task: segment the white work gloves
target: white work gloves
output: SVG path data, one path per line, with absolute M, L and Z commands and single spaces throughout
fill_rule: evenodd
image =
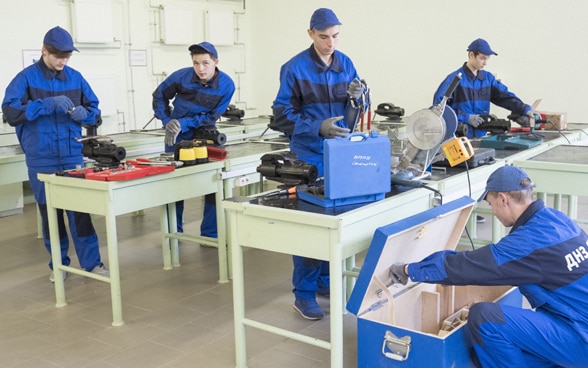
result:
M 351 81 L 348 87 L 347 93 L 350 98 L 357 100 L 361 98 L 363 91 L 364 87 L 360 80 L 356 78 Z
M 171 119 L 165 126 L 166 131 L 165 140 L 165 144 L 169 146 L 174 146 L 177 138 L 182 129 L 179 121 L 175 119 Z
M 476 128 L 484 122 L 483 118 L 479 115 L 477 114 L 470 114 L 468 120 L 467 124 L 473 127 Z
M 341 120 L 345 117 L 341 116 L 333 117 L 324 120 L 321 124 L 319 131 L 320 134 L 325 137 L 331 139 L 329 138 L 339 137 L 343 138 L 347 137 L 347 136 L 350 131 L 348 128 L 343 128 L 336 125 L 334 123 Z

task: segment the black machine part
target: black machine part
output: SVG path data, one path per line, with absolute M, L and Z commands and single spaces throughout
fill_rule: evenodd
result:
M 283 183 L 288 186 L 292 186 L 311 183 L 317 180 L 318 176 L 318 170 L 316 166 L 297 159 L 297 155 L 295 153 L 287 151 L 288 152 L 270 153 L 266 154 L 261 157 L 261 164 L 257 167 L 257 171 L 267 179 Z
M 194 138 L 196 140 L 211 141 L 214 146 L 219 146 L 221 147 L 225 145 L 227 138 L 225 134 L 218 131 L 215 125 L 203 125 L 193 130 Z
M 513 121 L 522 126 L 523 127 L 530 127 L 530 120 L 528 116 L 526 115 L 515 114 L 511 114 L 507 116 L 507 120 Z M 537 129 L 541 127 L 541 124 L 548 124 L 552 123 L 549 120 L 545 119 L 541 119 L 540 115 L 536 114 L 535 117 L 535 124 L 532 128 L 537 128 Z
M 111 139 L 107 137 L 97 135 L 97 128 L 101 125 L 102 121 L 101 117 L 98 116 L 96 125 L 92 126 L 86 125 L 82 125 L 86 130 L 86 136 L 79 140 L 79 141 L 83 143 L 82 152 L 83 156 L 89 159 L 96 161 L 98 167 L 117 167 L 126 156 L 126 151 L 124 147 L 119 147 L 113 143 Z
M 468 124 L 458 123 L 458 125 L 455 133 L 457 137 L 467 137 L 467 134 L 469 129 Z
M 486 131 L 492 134 L 503 134 L 509 132 L 511 128 L 511 124 L 510 120 L 504 119 L 498 119 L 495 115 L 491 114 L 479 115 L 485 121 L 474 129 L 479 130 Z
M 235 105 L 231 104 L 230 104 L 227 109 L 222 115 L 223 117 L 227 118 L 231 121 L 241 121 L 245 114 L 244 110 L 238 109 Z
M 398 120 L 404 115 L 405 111 L 404 109 L 395 105 L 391 103 L 380 103 L 374 112 L 379 115 L 386 117 L 389 120 Z

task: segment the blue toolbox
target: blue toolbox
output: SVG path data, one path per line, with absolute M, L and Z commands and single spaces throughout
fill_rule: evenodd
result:
M 540 138 L 534 138 L 517 135 L 500 134 L 481 139 L 480 144 L 481 148 L 492 148 L 502 150 L 523 150 L 531 148 L 541 144 L 544 140 Z
M 372 131 L 369 135 L 358 133 L 351 134 L 345 138 L 324 139 L 324 186 L 319 193 L 306 190 L 298 190 L 298 195 L 300 199 L 325 207 L 377 201 L 383 199 L 391 189 L 391 166 L 390 139 L 385 135 L 378 135 L 377 131 Z
M 455 249 L 475 203 L 470 197 L 464 197 L 377 229 L 368 250 L 356 283 L 347 305 L 348 310 L 357 315 L 358 367 L 440 367 L 473 367 L 463 328 L 467 322 L 469 307 L 475 302 L 492 301 L 522 307 L 522 296 L 517 288 L 509 286 L 448 286 L 410 282 L 406 285 L 390 284 L 389 267 L 396 262 L 409 263 L 419 261 L 435 251 Z

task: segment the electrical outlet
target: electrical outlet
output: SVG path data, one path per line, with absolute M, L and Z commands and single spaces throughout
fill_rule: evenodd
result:
M 249 177 L 245 176 L 243 176 L 235 179 L 235 187 L 239 187 L 248 185 L 250 182 Z

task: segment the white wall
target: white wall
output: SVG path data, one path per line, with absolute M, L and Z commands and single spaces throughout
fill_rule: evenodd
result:
M 398 0 L 299 0 L 295 1 L 251 0 L 246 4 L 253 24 L 251 39 L 255 62 L 254 81 L 264 81 L 255 97 L 261 101 L 272 101 L 277 90 L 279 66 L 311 43 L 306 33 L 312 12 L 321 6 L 334 9 L 342 23 L 339 49 L 352 58 L 360 74 L 371 87 L 373 103 L 390 102 L 405 108 L 407 115 L 432 103 L 433 93 L 446 75 L 460 67 L 467 58 L 466 48 L 471 41 L 479 37 L 485 38 L 499 55 L 490 59 L 487 69 L 495 74 L 524 101 L 530 104 L 537 98 L 544 99 L 538 109 L 568 112 L 568 120 L 575 122 L 588 122 L 588 114 L 585 107 L 588 96 L 588 76 L 586 72 L 588 25 L 584 15 L 588 10 L 588 2 L 581 0 L 560 1 L 556 0 L 449 0 L 441 1 L 419 0 L 402 1 Z M 507 114 L 497 107 L 493 112 L 503 118 Z
M 343 23 L 339 48 L 353 59 L 360 74 L 370 84 L 374 104 L 390 102 L 405 108 L 407 115 L 431 104 L 434 91 L 443 78 L 466 60 L 466 47 L 475 38 L 484 37 L 499 54 L 491 58 L 487 70 L 497 74 L 507 86 L 527 103 L 543 97 L 539 110 L 568 112 L 569 122 L 588 122 L 584 102 L 588 94 L 588 74 L 584 72 L 584 61 L 588 59 L 588 48 L 585 44 L 588 26 L 582 15 L 588 11 L 586 0 L 452 0 L 438 1 L 416 0 L 295 0 L 112 0 L 114 42 L 106 44 L 75 44 L 82 51 L 73 55 L 69 64 L 91 78 L 115 78 L 114 96 L 97 96 L 104 101 L 114 100 L 116 113 L 105 117 L 100 133 L 105 134 L 142 128 L 152 118 L 151 93 L 167 74 L 191 64 L 186 45 L 168 45 L 161 42 L 161 7 L 185 9 L 193 15 L 192 33 L 193 43 L 204 40 L 204 13 L 212 9 L 228 9 L 234 12 L 235 46 L 219 46 L 220 69 L 232 76 L 238 87 L 232 102 L 246 110 L 246 116 L 270 114 L 272 102 L 277 91 L 280 66 L 295 54 L 309 46 L 311 41 L 306 34 L 311 14 L 318 7 L 333 8 Z M 0 3 L 0 41 L 3 46 L 3 56 L 0 60 L 0 93 L 23 66 L 22 49 L 40 49 L 44 32 L 56 25 L 73 30 L 72 0 L 25 0 Z M 147 66 L 129 66 L 128 54 L 130 49 L 146 51 Z M 160 121 L 152 121 L 148 128 L 161 127 Z M 496 108 L 493 112 L 503 118 L 506 113 Z
M 78 42 L 74 26 L 76 19 L 72 0 L 27 0 L 23 1 L 0 2 L 0 42 L 3 46 L 3 56 L 0 62 L 0 92 L 3 98 L 5 89 L 10 81 L 23 67 L 22 50 L 41 50 L 43 37 L 47 30 L 57 25 L 69 30 L 80 53 L 74 52 L 68 64 L 83 73 L 90 82 L 97 80 L 93 87 L 101 102 L 101 108 L 106 109 L 106 102 L 114 101 L 114 114 L 103 116 L 104 122 L 98 133 L 106 134 L 143 128 L 153 116 L 151 93 L 165 77 L 180 68 L 191 66 L 192 62 L 187 48 L 192 43 L 202 42 L 205 38 L 205 12 L 211 9 L 223 9 L 235 12 L 235 26 L 241 30 L 227 29 L 228 33 L 235 33 L 235 42 L 245 44 L 249 27 L 246 23 L 242 2 L 238 0 L 230 1 L 182 0 L 169 1 L 145 0 L 92 0 L 98 2 L 105 1 L 112 6 L 112 42 L 100 43 L 88 43 Z M 181 9 L 192 15 L 191 36 L 186 44 L 170 45 L 162 42 L 162 23 L 160 17 L 162 9 Z M 235 95 L 234 102 L 250 100 L 251 96 L 244 95 L 247 87 L 241 88 L 246 57 L 246 47 L 242 45 L 217 46 L 220 62 L 219 67 L 233 77 L 239 89 Z M 145 50 L 147 62 L 145 66 L 129 66 L 129 50 Z M 161 127 L 159 120 L 153 120 L 147 128 Z M 109 83 L 115 85 L 110 88 Z

